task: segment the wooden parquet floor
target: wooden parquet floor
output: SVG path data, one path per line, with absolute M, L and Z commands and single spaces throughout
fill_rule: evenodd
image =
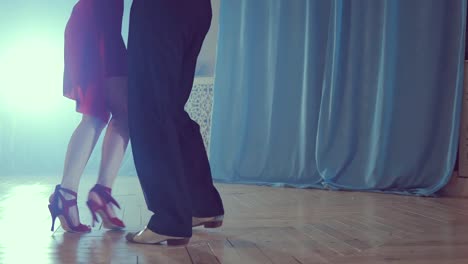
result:
M 452 198 L 425 198 L 368 193 L 322 191 L 235 185 L 217 185 L 222 195 L 226 210 L 225 222 L 223 228 L 212 230 L 197 228 L 188 247 L 169 248 L 162 246 L 136 245 L 125 242 L 125 232 L 106 231 L 97 225 L 90 234 L 81 235 L 66 233 L 59 227 L 54 232 L 50 231 L 51 218 L 47 209 L 48 198 L 58 177 L 12 177 L 0 176 L 0 263 L 216 263 L 251 264 L 259 263 L 298 264 L 329 263 L 364 264 L 368 263 L 435 264 L 468 263 L 468 200 Z M 122 206 L 121 215 L 127 225 L 126 231 L 136 231 L 143 227 L 151 214 L 147 211 L 138 180 L 134 177 L 119 177 L 113 192 Z M 90 214 L 85 205 L 86 194 L 96 178 L 85 175 L 80 187 L 79 205 L 82 222 L 90 223 Z

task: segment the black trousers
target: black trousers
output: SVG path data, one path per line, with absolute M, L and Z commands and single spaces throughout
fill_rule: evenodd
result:
M 465 60 L 468 60 L 468 40 L 467 42 L 468 38 L 468 5 L 467 8 L 466 22 L 465 29 Z
M 191 119 L 184 109 L 192 88 L 197 58 L 211 22 L 211 4 L 209 0 L 134 0 L 131 12 L 128 50 L 129 70 L 129 121 L 131 141 L 135 164 L 148 208 L 154 213 L 146 227 L 159 234 L 189 238 L 192 234 L 191 217 L 208 217 L 225 214 L 219 192 L 214 187 L 207 155 L 199 129 L 199 125 Z

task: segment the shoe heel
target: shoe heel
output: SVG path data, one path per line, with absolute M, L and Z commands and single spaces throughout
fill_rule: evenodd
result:
M 204 224 L 204 227 L 207 228 L 218 228 L 222 226 L 223 222 L 224 221 L 211 221 L 213 222 L 208 222 Z
M 48 207 L 52 218 L 52 222 L 51 231 L 54 231 L 55 222 L 57 215 L 56 216 L 55 211 L 53 207 L 49 204 Z
M 92 227 L 95 227 L 95 223 L 98 223 L 99 221 L 97 217 L 97 216 L 96 212 L 98 207 L 93 201 L 89 201 L 88 200 L 87 205 L 91 213 L 92 217 Z
M 190 238 L 185 238 L 181 239 L 169 239 L 166 241 L 168 246 L 184 246 L 188 244 L 190 240 Z

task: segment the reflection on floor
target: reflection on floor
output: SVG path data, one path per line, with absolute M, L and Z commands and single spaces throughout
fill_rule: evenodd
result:
M 227 213 L 224 227 L 214 230 L 196 229 L 189 246 L 172 248 L 129 244 L 124 239 L 125 232 L 114 232 L 95 227 L 92 233 L 83 235 L 64 233 L 60 227 L 54 233 L 50 232 L 50 218 L 47 208 L 47 200 L 54 187 L 56 177 L 12 177 L 0 176 L 0 263 L 202 263 L 344 263 L 348 264 L 379 263 L 443 264 L 452 263 L 468 263 L 468 202 L 462 199 L 444 198 L 420 198 L 378 194 L 287 189 L 234 185 L 218 185 L 223 197 Z M 135 231 L 144 226 L 150 214 L 146 209 L 138 181 L 135 177 L 119 177 L 114 192 L 123 209 L 120 213 L 128 227 L 126 231 Z M 95 178 L 86 176 L 83 180 L 79 196 L 79 204 L 82 221 L 90 224 L 90 213 L 84 205 L 87 193 Z

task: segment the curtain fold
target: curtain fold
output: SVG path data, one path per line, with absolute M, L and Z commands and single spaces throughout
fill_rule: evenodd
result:
M 324 0 L 308 1 L 262 0 L 257 1 L 239 0 L 221 2 L 220 25 L 211 134 L 210 156 L 214 178 L 220 181 L 229 182 L 356 190 L 382 191 L 430 195 L 445 185 L 449 178 L 456 158 L 462 89 L 466 1 L 410 0 Z

